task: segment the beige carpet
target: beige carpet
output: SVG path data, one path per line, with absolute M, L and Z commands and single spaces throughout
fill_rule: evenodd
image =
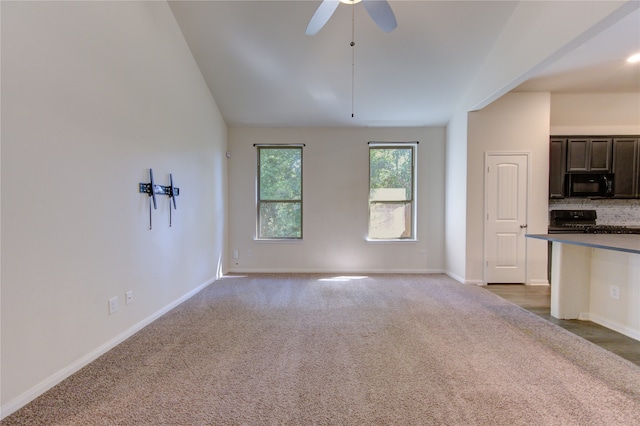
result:
M 640 425 L 640 368 L 480 288 L 462 285 L 442 275 L 377 275 L 361 279 L 327 281 L 323 275 L 256 275 L 221 279 L 4 421 L 2 425 L 229 425 L 329 425 Z

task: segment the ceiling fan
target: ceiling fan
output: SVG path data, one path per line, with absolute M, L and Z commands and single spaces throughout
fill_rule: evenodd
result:
M 306 35 L 315 35 L 327 23 L 340 3 L 352 5 L 362 1 L 368 13 L 374 22 L 385 32 L 390 32 L 397 27 L 395 16 L 389 4 L 386 0 L 323 0 L 311 19 L 306 30 Z

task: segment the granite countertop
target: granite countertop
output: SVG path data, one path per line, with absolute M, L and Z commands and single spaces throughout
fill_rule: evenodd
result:
M 640 254 L 640 235 L 636 234 L 595 234 L 571 233 L 569 234 L 527 234 L 526 237 L 531 238 L 563 243 L 583 246 L 602 249 L 626 252 L 631 253 Z

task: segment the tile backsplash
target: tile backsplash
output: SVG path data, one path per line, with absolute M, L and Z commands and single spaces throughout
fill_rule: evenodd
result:
M 568 210 L 587 209 L 596 210 L 597 214 L 597 225 L 604 225 L 635 226 L 640 226 L 640 199 L 612 199 L 594 200 L 583 198 L 567 198 L 563 199 L 549 199 L 549 210 Z

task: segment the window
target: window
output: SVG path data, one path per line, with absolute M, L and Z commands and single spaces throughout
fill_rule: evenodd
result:
M 302 239 L 302 146 L 257 146 L 258 151 L 257 226 L 257 239 Z
M 370 173 L 369 218 L 369 240 L 385 240 L 414 239 L 415 229 L 414 223 L 415 197 L 415 183 L 414 161 L 417 144 L 378 144 L 370 143 L 369 150 Z

